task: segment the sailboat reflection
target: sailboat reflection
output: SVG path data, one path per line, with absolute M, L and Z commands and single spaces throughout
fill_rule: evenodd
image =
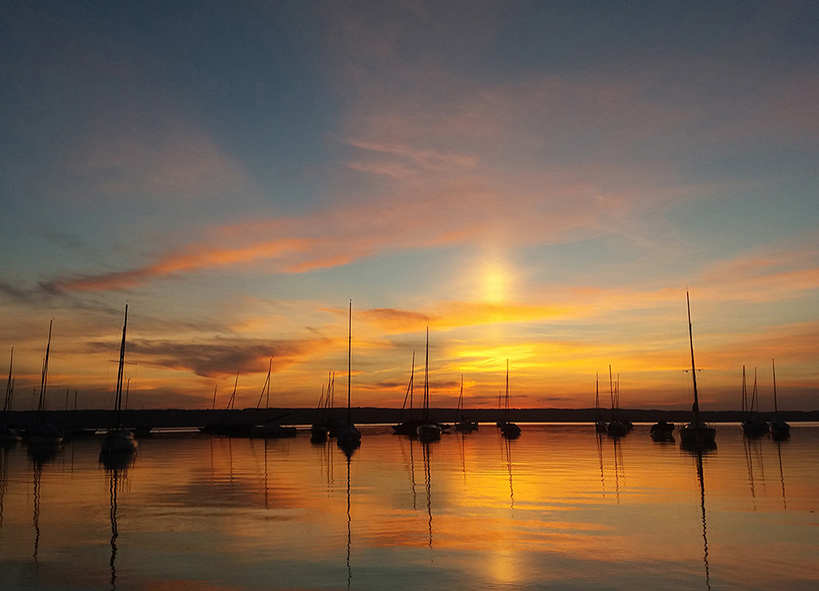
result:
M 701 515 L 703 530 L 703 559 L 705 571 L 705 576 L 706 588 L 711 591 L 710 580 L 709 557 L 707 534 L 707 528 L 705 502 L 704 472 L 703 467 L 703 449 L 697 449 L 695 453 L 697 461 L 697 474 L 700 487 Z
M 356 448 L 348 449 L 342 448 L 346 456 L 347 476 L 347 537 L 346 556 L 347 578 L 347 589 L 351 588 L 352 577 L 351 560 L 351 510 L 351 458 Z
M 415 438 L 410 438 L 406 439 L 402 438 L 400 440 L 402 455 L 407 467 L 408 476 L 411 485 L 413 510 L 417 510 L 417 497 L 414 464 L 414 452 L 413 447 Z M 407 456 L 405 450 L 405 441 L 408 441 L 409 445 L 409 458 L 407 461 Z
M 503 438 L 504 444 L 506 457 L 506 461 L 508 474 L 510 491 L 510 509 L 514 512 L 514 492 L 513 487 L 512 466 L 511 441 L 507 438 Z
M 783 505 L 783 510 L 787 511 L 787 505 L 785 489 L 784 475 L 782 462 L 781 447 L 781 441 L 776 440 L 779 464 L 780 479 L 781 485 Z M 0 508 L 0 527 L 2 524 L 2 520 L 1 505 Z
M 0 542 L 2 542 L 2 535 L 3 521 L 5 497 L 8 480 L 8 466 L 7 453 L 8 451 L 6 447 L 0 446 Z
M 743 444 L 747 466 L 749 486 L 753 504 L 754 511 L 756 511 L 756 478 L 754 472 L 754 466 L 755 462 L 754 455 L 758 459 L 760 470 L 763 488 L 765 487 L 764 467 L 761 450 L 761 444 L 760 440 L 756 438 L 752 439 L 747 438 L 743 438 Z
M 619 491 L 621 474 L 622 473 L 623 484 L 625 484 L 625 472 L 622 451 L 622 445 L 618 437 L 612 437 L 611 440 L 613 444 L 614 458 L 615 485 L 615 489 L 617 504 L 620 504 L 620 495 Z
M 429 442 L 423 442 L 422 446 L 424 466 L 426 497 L 428 516 L 428 532 L 429 536 L 428 547 L 432 550 L 433 538 L 433 523 L 431 507 L 432 506 L 431 485 L 430 454 L 430 446 Z
M 602 493 L 604 497 L 606 493 L 605 486 L 603 456 L 602 431 L 597 431 L 596 436 L 597 446 L 600 470 L 601 482 Z
M 39 570 L 38 555 L 40 536 L 39 518 L 40 516 L 40 488 L 43 462 L 35 461 L 33 463 L 33 523 L 35 531 L 35 535 L 33 553 L 33 559 L 35 567 L 35 572 Z

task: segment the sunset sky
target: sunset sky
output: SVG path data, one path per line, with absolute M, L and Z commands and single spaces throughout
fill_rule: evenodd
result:
M 35 407 L 50 318 L 54 320 L 48 408 L 63 408 L 66 388 L 79 391 L 80 408 L 111 405 L 124 306 L 129 303 L 128 362 L 131 408 L 209 407 L 215 385 L 224 405 L 239 371 L 238 406 L 255 406 L 272 357 L 271 405 L 314 406 L 330 371 L 336 371 L 337 394 L 346 393 L 347 310 L 353 304 L 353 406 L 401 406 L 416 351 L 416 385 L 422 384 L 425 330 L 429 325 L 431 405 L 455 406 L 462 373 L 468 407 L 494 407 L 509 358 L 513 407 L 586 407 L 594 404 L 595 372 L 608 402 L 608 366 L 620 376 L 623 407 L 684 408 L 691 404 L 686 293 L 689 288 L 703 409 L 739 409 L 742 366 L 758 367 L 762 410 L 772 409 L 771 358 L 775 358 L 780 409 L 819 409 L 819 3 L 811 2 L 213 2 L 9 2 L 0 9 L 0 372 L 4 374 L 14 346 L 15 409 Z

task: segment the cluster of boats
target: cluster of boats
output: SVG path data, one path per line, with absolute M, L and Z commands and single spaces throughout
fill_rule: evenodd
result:
M 336 438 L 340 447 L 350 451 L 360 446 L 361 434 L 352 421 L 351 402 L 352 302 L 350 302 L 348 329 L 347 406 L 345 421 L 334 413 L 335 374 L 329 374 L 327 387 L 322 392 L 310 430 L 312 441 L 321 442 L 330 437 Z M 256 409 L 262 416 L 250 422 L 235 423 L 228 420 L 235 406 L 237 375 L 232 394 L 218 421 L 199 428 L 202 433 L 235 437 L 266 438 L 296 437 L 296 427 L 283 425 L 281 421 L 287 414 L 268 417 L 272 360 Z M 21 434 L 6 425 L 5 417 L 11 406 L 14 381 L 12 373 L 13 348 L 3 409 L 0 419 L 0 443 L 25 440 L 33 450 L 46 450 L 59 446 L 67 435 L 45 420 L 48 367 L 51 339 L 50 323 L 48 343 L 43 363 L 39 402 L 35 423 Z M 423 442 L 436 441 L 452 427 L 432 419 L 429 406 L 429 331 L 427 327 L 425 358 L 423 401 L 420 419 L 413 416 L 415 357 L 413 352 L 410 378 L 398 423 L 392 427 L 396 434 L 416 437 Z M 113 424 L 107 429 L 101 445 L 101 457 L 133 454 L 137 447 L 134 430 L 124 427 L 122 422 L 123 386 L 128 308 L 126 304 L 122 335 L 115 398 Z M 773 369 L 773 387 L 775 419 L 769 423 L 759 417 L 756 371 L 752 396 L 748 399 L 744 366 L 742 384 L 743 433 L 748 437 L 757 437 L 770 433 L 773 438 L 781 440 L 789 436 L 790 427 L 778 414 L 774 364 Z M 700 415 L 689 296 L 687 297 L 690 349 L 694 399 L 691 421 L 678 430 L 682 445 L 706 448 L 715 447 L 716 429 L 702 420 Z M 599 396 L 599 377 L 596 381 L 595 405 L 596 409 L 595 430 L 613 437 L 622 437 L 633 429 L 633 424 L 619 413 L 619 374 L 616 383 L 609 365 L 611 408 L 611 420 L 602 420 Z M 510 440 L 521 435 L 520 427 L 509 419 L 509 363 L 507 359 L 505 399 L 498 406 L 504 417 L 496 423 L 502 435 Z M 467 433 L 478 429 L 478 423 L 466 416 L 464 408 L 463 376 L 461 376 L 461 387 L 457 408 L 461 418 L 453 425 L 456 431 Z M 675 424 L 660 421 L 651 427 L 650 434 L 655 441 L 674 441 Z M 267 401 L 264 409 L 261 402 L 266 395 Z M 214 411 L 217 393 L 214 389 Z

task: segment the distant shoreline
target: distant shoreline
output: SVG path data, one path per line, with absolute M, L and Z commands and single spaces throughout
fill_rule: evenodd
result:
M 271 408 L 233 410 L 215 409 L 148 409 L 123 411 L 122 422 L 126 428 L 193 428 L 215 423 L 238 424 L 260 424 L 278 417 L 283 424 L 300 425 L 311 425 L 316 415 L 315 408 Z M 509 420 L 521 423 L 590 423 L 595 421 L 595 409 L 509 409 Z M 105 429 L 115 422 L 114 410 L 53 410 L 46 413 L 48 421 L 64 429 Z M 621 409 L 617 415 L 636 423 L 664 421 L 675 423 L 688 422 L 691 418 L 691 410 L 661 410 Z M 399 421 L 400 409 L 368 407 L 351 408 L 352 419 L 357 424 L 393 424 Z M 7 424 L 13 428 L 24 428 L 34 424 L 36 417 L 36 410 L 7 412 Z M 741 411 L 701 411 L 701 418 L 708 422 L 740 422 L 743 418 Z M 497 409 L 467 409 L 463 415 L 482 423 L 493 423 L 503 416 Z M 804 422 L 819 421 L 819 410 L 809 411 L 782 411 L 779 416 L 790 422 Z M 454 422 L 461 419 L 461 412 L 451 408 L 432 408 L 429 414 L 440 422 Z M 774 412 L 760 412 L 760 417 L 768 421 L 774 417 Z M 346 409 L 334 409 L 335 417 L 346 418 Z M 611 417 L 611 410 L 602 410 L 601 415 L 604 421 Z M 420 409 L 415 409 L 414 416 L 420 417 Z

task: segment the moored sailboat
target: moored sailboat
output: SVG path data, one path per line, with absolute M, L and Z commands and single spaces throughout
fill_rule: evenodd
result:
M 408 384 L 398 423 L 392 427 L 395 434 L 415 436 L 418 428 L 422 423 L 422 420 L 413 418 L 414 375 L 415 352 L 413 352 L 412 360 L 411 375 Z M 404 413 L 407 407 L 409 401 L 408 415 L 408 419 L 404 422 Z
M 617 416 L 618 405 L 613 384 L 612 377 L 611 365 L 609 365 L 610 381 L 611 413 L 611 420 L 606 425 L 606 432 L 609 436 L 616 437 L 625 436 L 628 432 L 628 428 L 626 424 L 618 419 Z
M 348 378 L 347 391 L 347 421 L 339 430 L 337 436 L 337 445 L 343 449 L 352 450 L 360 445 L 361 434 L 352 421 L 351 412 L 351 332 L 352 304 L 350 300 L 348 328 L 348 370 L 347 374 Z
M 751 398 L 748 402 L 746 387 L 746 379 L 745 366 L 743 366 L 742 379 L 742 408 L 744 417 L 741 424 L 741 428 L 745 437 L 753 438 L 760 437 L 768 433 L 769 429 L 768 423 L 759 417 L 758 406 L 757 372 L 755 367 L 754 384 Z
M 595 433 L 606 433 L 606 423 L 602 419 L 600 410 L 599 397 L 599 375 L 596 371 L 596 376 L 595 409 Z
M 115 397 L 115 423 L 113 427 L 107 431 L 102 443 L 101 455 L 116 454 L 126 454 L 131 453 L 136 449 L 137 444 L 132 431 L 123 428 L 122 423 L 122 386 L 124 369 L 125 349 L 128 311 L 128 305 L 126 304 L 119 361 L 117 383 Z
M 424 386 L 423 413 L 421 423 L 416 430 L 416 434 L 421 441 L 427 442 L 439 440 L 441 436 L 442 430 L 441 426 L 431 419 L 429 411 L 429 391 L 428 372 L 429 350 L 429 328 L 427 327 L 425 363 L 425 377 Z
M 461 419 L 455 423 L 455 430 L 462 432 L 470 432 L 478 429 L 478 422 L 467 418 L 464 414 L 463 378 L 462 374 L 461 381 L 459 399 L 457 408 L 460 413 Z
M 520 436 L 522 429 L 514 423 L 509 421 L 509 403 L 510 399 L 509 392 L 509 362 L 507 358 L 506 379 L 506 389 L 504 407 L 505 405 L 505 415 L 503 424 L 500 428 L 501 434 L 508 439 L 514 439 Z
M 701 420 L 699 407 L 693 344 L 693 334 L 690 310 L 690 299 L 687 291 L 687 302 L 690 346 L 692 366 L 692 372 L 694 399 L 693 408 L 693 420 L 680 429 L 679 433 L 682 444 L 689 447 L 700 448 L 714 447 L 716 430 Z
M 0 414 L 0 444 L 10 444 L 18 442 L 22 439 L 16 431 L 10 428 L 7 421 L 7 414 L 11 409 L 11 405 L 14 381 L 13 374 L 13 354 L 14 350 L 12 347 L 9 370 L 9 373 L 4 400 L 3 408 Z
M 63 440 L 63 433 L 54 425 L 46 421 L 47 395 L 47 389 L 50 348 L 53 321 L 50 320 L 48 342 L 42 369 L 41 385 L 35 426 L 27 433 L 28 445 L 32 448 L 38 448 L 39 451 L 55 448 L 61 444 Z
M 773 390 L 774 402 L 775 418 L 770 424 L 770 432 L 773 439 L 779 441 L 786 439 L 790 437 L 790 425 L 783 419 L 779 416 L 778 409 L 776 384 L 775 373 L 775 363 L 772 358 Z

